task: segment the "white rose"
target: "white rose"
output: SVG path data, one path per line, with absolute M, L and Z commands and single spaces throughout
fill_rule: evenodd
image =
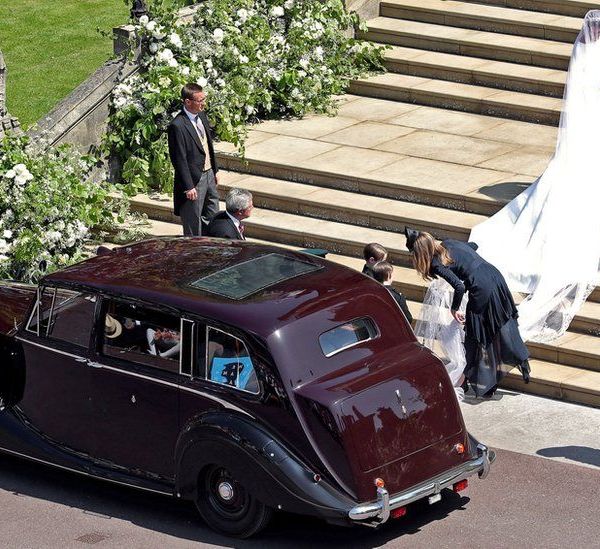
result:
M 213 32 L 213 36 L 214 40 L 218 43 L 222 42 L 224 38 L 224 31 L 220 28 L 216 28 Z
M 193 62 L 197 62 L 198 60 L 198 56 L 194 53 L 193 52 L 190 56 L 191 61 Z
M 244 55 L 240 55 L 239 59 L 242 64 L 244 64 L 248 63 L 249 59 L 248 57 Z
M 322 47 L 321 46 L 317 46 L 319 47 L 315 48 L 315 55 L 320 59 L 323 57 L 324 51 Z
M 237 15 L 241 22 L 244 23 L 248 18 L 248 12 L 246 9 L 242 8 L 237 11 Z
M 213 64 L 211 59 L 210 58 L 206 60 L 205 63 L 206 69 L 207 67 L 209 69 L 213 67 Z
M 299 62 L 299 63 L 304 70 L 308 69 L 309 65 L 309 60 L 304 57 L 302 57 Z
M 274 17 L 282 17 L 284 14 L 284 8 L 281 6 L 275 6 L 277 7 L 273 7 L 271 11 L 271 15 Z
M 4 175 L 5 178 L 11 179 L 15 177 L 16 173 L 14 169 L 9 169 Z
M 9 239 L 12 238 L 13 233 L 11 230 L 7 229 L 3 231 L 3 236 L 5 239 Z
M 173 59 L 173 53 L 170 49 L 166 48 L 159 52 L 158 57 L 159 61 L 167 62 L 172 59 Z
M 199 77 L 197 80 L 197 84 L 202 87 L 204 88 L 208 83 L 207 79 L 204 77 Z
M 289 10 L 290 9 L 292 8 L 294 4 L 294 0 L 286 0 L 284 3 L 284 8 Z
M 247 114 L 249 115 L 253 114 L 254 111 L 254 107 L 249 105 L 248 104 L 245 108 Z
M 151 32 L 152 32 L 156 29 L 157 25 L 156 21 L 149 21 L 146 25 L 146 29 Z
M 159 78 L 159 84 L 162 88 L 166 88 L 170 86 L 171 85 L 171 81 L 169 77 L 164 77 L 164 76 Z
M 168 66 L 172 67 L 176 67 L 178 66 L 178 62 L 173 58 L 172 58 L 168 60 Z
M 149 17 L 146 15 L 142 15 L 139 19 L 139 21 L 140 25 L 145 26 L 149 23 Z
M 24 186 L 27 180 L 23 175 L 17 175 L 14 179 L 14 181 L 17 185 L 22 186 Z
M 166 34 L 162 29 L 162 27 L 160 27 L 152 33 L 153 38 L 157 39 L 158 40 L 162 40 L 164 37 L 165 39 Z
M 184 76 L 188 76 L 190 72 L 190 71 L 189 67 L 185 66 L 181 68 L 181 72 Z
M 8 244 L 5 240 L 1 239 L 0 240 L 0 254 L 3 254 L 9 250 L 9 248 Z
M 156 42 L 152 42 L 149 46 L 149 51 L 154 54 L 155 53 L 158 51 L 158 45 Z
M 169 39 L 170 43 L 174 45 L 176 47 L 181 47 L 182 45 L 182 41 L 178 34 L 176 33 L 172 33 L 169 37 Z
M 18 175 L 27 171 L 25 164 L 20 163 L 16 165 L 13 168 Z

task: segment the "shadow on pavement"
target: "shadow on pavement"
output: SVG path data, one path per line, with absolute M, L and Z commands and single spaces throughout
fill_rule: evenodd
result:
M 500 202 L 508 202 L 518 195 L 524 190 L 532 184 L 528 182 L 509 181 L 511 182 L 504 182 L 485 186 L 478 189 L 478 192 L 484 195 L 499 201 Z
M 570 445 L 572 446 L 562 446 L 539 449 L 536 453 L 541 456 L 551 458 L 562 457 L 567 459 L 600 467 L 600 449 L 582 446 Z
M 347 528 L 329 525 L 318 519 L 285 513 L 276 513 L 270 525 L 255 538 L 248 540 L 238 540 L 224 537 L 207 528 L 202 522 L 191 503 L 112 484 L 28 462 L 11 456 L 0 455 L 0 489 L 18 495 L 22 495 L 80 509 L 83 513 L 96 515 L 99 521 L 113 518 L 187 541 L 199 542 L 220 547 L 274 547 L 289 548 L 291 543 L 296 547 L 346 547 L 367 548 L 378 547 L 396 538 L 416 534 L 427 524 L 443 519 L 453 512 L 464 511 L 469 499 L 446 489 L 441 501 L 432 505 L 422 502 L 411 505 L 406 516 L 396 520 L 391 520 L 378 529 L 359 527 Z
M 494 402 L 502 400 L 504 398 L 508 398 L 518 396 L 518 394 L 511 391 L 506 391 L 498 389 L 492 397 L 488 398 L 479 398 L 475 396 L 472 390 L 469 391 L 462 402 L 469 405 L 476 406 L 489 402 Z

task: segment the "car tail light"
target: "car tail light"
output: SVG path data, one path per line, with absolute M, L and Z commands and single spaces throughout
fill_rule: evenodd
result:
M 390 515 L 392 519 L 396 519 L 405 516 L 407 512 L 407 508 L 405 507 L 400 507 L 391 511 Z
M 374 482 L 377 488 L 383 488 L 385 487 L 385 483 L 383 479 L 379 478 L 376 478 Z
M 459 454 L 463 454 L 465 451 L 465 447 L 462 443 L 458 443 L 454 445 L 454 450 Z
M 468 481 L 469 480 L 465 479 L 458 482 L 453 485 L 453 491 L 457 493 L 464 490 L 468 487 Z

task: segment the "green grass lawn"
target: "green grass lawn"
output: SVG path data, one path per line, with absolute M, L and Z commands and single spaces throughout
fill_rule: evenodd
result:
M 0 0 L 0 49 L 3 53 L 8 68 L 7 105 L 10 113 L 20 119 L 23 126 L 28 127 L 49 112 L 54 106 L 107 60 L 112 53 L 112 39 L 97 32 L 97 27 L 107 31 L 128 21 L 129 9 L 122 0 Z

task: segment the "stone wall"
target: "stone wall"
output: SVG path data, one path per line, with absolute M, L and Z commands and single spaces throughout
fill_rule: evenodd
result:
M 20 126 L 18 121 L 19 120 L 9 114 L 6 107 L 6 92 L 7 70 L 1 50 L 0 53 L 0 138 L 1 140 L 8 131 L 20 133 Z

